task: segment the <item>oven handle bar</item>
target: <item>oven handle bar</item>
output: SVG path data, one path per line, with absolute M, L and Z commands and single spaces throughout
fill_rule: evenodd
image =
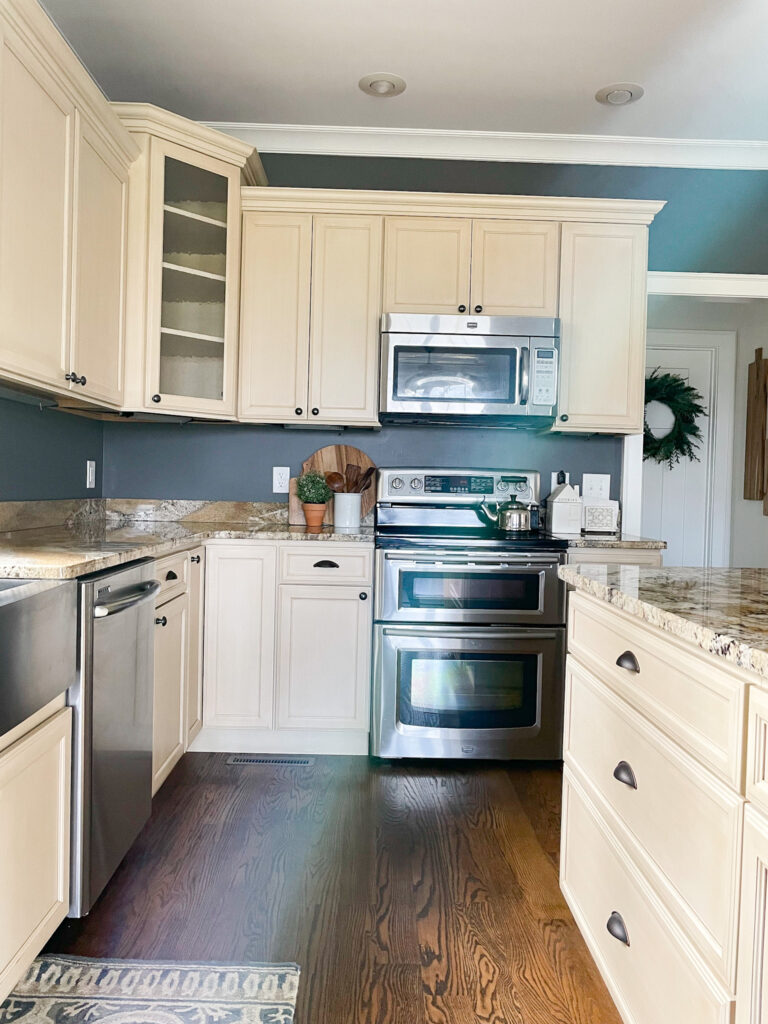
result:
M 549 629 L 540 627 L 530 628 L 511 626 L 506 628 L 475 626 L 469 627 L 434 624 L 404 625 L 380 625 L 382 636 L 425 637 L 445 637 L 451 639 L 485 640 L 490 639 L 509 640 L 518 637 L 534 637 L 542 639 L 554 639 L 561 635 L 564 627 L 556 627 Z
M 458 557 L 455 551 L 433 550 L 435 551 L 409 551 L 405 552 L 385 551 L 384 556 L 385 561 L 396 561 L 404 567 L 410 567 L 415 565 L 436 564 L 463 566 L 474 564 L 495 568 L 503 568 L 529 565 L 558 567 L 560 563 L 559 556 L 550 554 L 511 554 L 507 556 L 485 554 L 465 554 Z

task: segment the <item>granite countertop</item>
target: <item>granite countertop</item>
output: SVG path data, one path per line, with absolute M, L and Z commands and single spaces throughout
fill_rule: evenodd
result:
M 651 625 L 693 644 L 707 652 L 760 675 L 768 686 L 768 569 L 746 569 L 656 568 L 597 564 L 593 565 L 566 565 L 559 568 L 559 577 L 580 591 L 613 605 Z
M 628 549 L 663 550 L 668 546 L 665 541 L 644 538 L 629 534 L 621 533 L 614 534 L 583 534 L 579 536 L 551 534 L 555 538 L 568 540 L 568 548 Z
M 98 520 L 93 522 L 84 521 L 66 526 L 44 527 L 0 533 L 0 578 L 17 578 L 68 579 L 109 568 L 143 557 L 161 557 L 178 550 L 184 550 L 210 539 L 319 541 L 373 543 L 373 529 L 363 526 L 350 532 L 327 527 L 317 532 L 309 532 L 306 527 L 269 522 L 253 523 L 138 521 L 116 526 Z

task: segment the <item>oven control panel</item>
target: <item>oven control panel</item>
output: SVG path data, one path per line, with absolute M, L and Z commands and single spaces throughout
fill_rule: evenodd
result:
M 377 496 L 378 502 L 435 505 L 458 504 L 476 504 L 483 500 L 506 500 L 514 496 L 524 503 L 538 502 L 540 494 L 540 479 L 537 471 L 508 469 L 478 470 L 421 468 L 417 469 L 380 469 Z

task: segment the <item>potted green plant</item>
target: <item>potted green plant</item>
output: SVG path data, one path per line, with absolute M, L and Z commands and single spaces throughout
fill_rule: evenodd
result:
M 307 526 L 313 528 L 321 527 L 325 516 L 326 504 L 333 494 L 321 473 L 310 471 L 298 476 L 296 488 L 298 497 L 301 502 Z

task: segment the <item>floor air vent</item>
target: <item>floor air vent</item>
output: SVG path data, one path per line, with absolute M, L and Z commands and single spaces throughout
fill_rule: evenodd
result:
M 274 757 L 253 755 L 234 755 L 227 758 L 227 765 L 276 765 L 302 767 L 306 766 L 310 766 L 314 764 L 314 758 L 310 757 L 301 757 L 279 756 Z

